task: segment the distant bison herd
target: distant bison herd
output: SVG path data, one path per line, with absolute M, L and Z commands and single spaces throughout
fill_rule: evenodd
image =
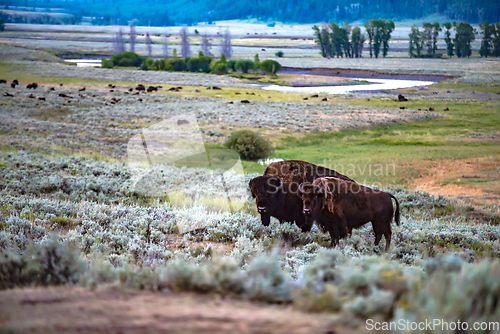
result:
M 282 222 L 295 222 L 304 232 L 309 231 L 314 223 L 323 231 L 329 231 L 332 246 L 338 245 L 339 240 L 349 235 L 354 228 L 358 228 L 369 222 L 372 223 L 375 236 L 375 245 L 379 245 L 382 235 L 386 240 L 386 251 L 390 248 L 391 236 L 391 224 L 393 217 L 399 226 L 400 220 L 399 202 L 392 194 L 360 185 L 348 177 L 333 170 L 310 163 L 297 160 L 288 160 L 269 164 L 263 175 L 250 180 L 249 185 L 252 196 L 255 200 L 263 225 L 269 226 L 271 216 Z M 392 199 L 396 201 L 396 210 L 394 211 Z

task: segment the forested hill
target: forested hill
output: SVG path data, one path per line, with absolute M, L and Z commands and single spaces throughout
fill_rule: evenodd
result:
M 265 21 L 277 21 L 291 23 L 336 22 L 385 18 L 395 20 L 414 19 L 437 13 L 444 15 L 450 20 L 463 21 L 475 23 L 487 20 L 494 22 L 500 21 L 500 1 L 487 0 L 336 0 L 220 0 L 215 2 L 202 0 L 146 0 L 142 1 L 130 0 L 108 0 L 36 1 L 0 0 L 0 4 L 11 6 L 66 8 L 71 14 L 87 17 L 95 17 L 93 24 L 127 24 L 128 20 L 137 19 L 137 25 L 150 25 L 158 26 L 192 24 L 198 22 L 207 22 L 223 20 L 255 18 Z

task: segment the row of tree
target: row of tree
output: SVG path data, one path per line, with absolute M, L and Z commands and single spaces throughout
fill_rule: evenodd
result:
M 101 63 L 102 67 L 106 68 L 121 67 L 140 67 L 141 70 L 187 71 L 196 73 L 201 72 L 219 74 L 225 74 L 231 71 L 235 72 L 239 70 L 243 73 L 247 73 L 251 70 L 260 70 L 268 74 L 275 75 L 281 70 L 281 64 L 276 61 L 268 59 L 261 62 L 260 61 L 257 53 L 253 61 L 248 59 L 232 60 L 228 60 L 223 53 L 220 59 L 214 59 L 210 56 L 204 55 L 202 51 L 199 52 L 198 57 L 191 57 L 179 58 L 177 55 L 177 49 L 173 48 L 173 57 L 155 60 L 151 58 L 142 58 L 134 52 L 126 52 L 112 56 L 109 60 L 102 58 Z
M 226 59 L 230 59 L 232 56 L 231 34 L 229 29 L 226 29 L 224 33 L 222 34 L 220 47 L 221 55 L 224 55 Z M 181 54 L 182 58 L 188 58 L 191 56 L 191 52 L 188 32 L 186 27 L 183 27 L 179 33 L 181 40 L 180 47 L 181 45 Z M 123 54 L 125 51 L 125 40 L 123 36 L 124 34 L 120 28 L 113 40 L 113 46 L 116 54 Z M 201 37 L 201 52 L 205 55 L 212 57 L 214 57 L 211 51 L 212 45 L 211 39 L 208 35 L 204 34 Z M 137 35 L 133 21 L 129 26 L 130 30 L 129 35 L 130 52 L 135 53 L 135 47 Z M 163 57 L 167 59 L 169 58 L 168 45 L 168 34 L 163 34 L 162 39 Z M 150 59 L 152 56 L 152 43 L 150 34 L 146 33 L 145 39 L 148 56 Z
M 273 21 L 295 23 L 334 22 L 355 21 L 378 17 L 396 20 L 416 19 L 439 13 L 447 17 L 451 21 L 464 21 L 472 23 L 487 21 L 494 22 L 500 21 L 500 2 L 492 0 L 354 0 L 275 0 L 271 1 L 233 0 L 206 1 L 202 0 L 193 0 L 189 2 L 182 0 L 148 0 L 139 4 L 136 0 L 74 0 L 70 1 L 60 0 L 41 1 L 37 0 L 1 0 L 2 5 L 11 6 L 40 7 L 64 8 L 70 13 L 93 18 L 96 24 L 123 24 L 136 18 L 138 26 L 166 26 L 192 24 L 225 20 L 254 18 L 264 21 Z
M 381 50 L 383 57 L 386 57 L 389 49 L 389 41 L 395 26 L 393 21 L 382 20 L 371 20 L 365 24 L 366 34 L 361 32 L 360 26 L 352 28 L 347 21 L 341 27 L 334 22 L 322 24 L 321 28 L 316 25 L 312 27 L 316 39 L 315 41 L 320 48 L 322 56 L 326 58 L 340 57 L 353 58 L 358 58 L 362 57 L 362 52 L 364 44 L 368 36 L 368 42 L 371 59 L 374 55 L 377 59 Z
M 445 31 L 445 41 L 447 50 L 447 54 L 450 58 L 455 55 L 460 58 L 468 57 L 472 54 L 471 43 L 474 41 L 478 31 L 466 22 L 446 22 L 441 25 L 437 22 L 432 24 L 428 22 L 424 23 L 422 32 L 416 25 L 412 26 L 409 36 L 409 53 L 411 57 L 440 58 L 441 54 L 437 53 L 437 40 L 440 31 Z M 480 28 L 479 33 L 482 35 L 481 45 L 479 53 L 481 57 L 487 57 L 491 55 L 498 57 L 500 56 L 500 23 L 490 24 L 487 20 L 479 25 Z M 451 29 L 453 28 L 455 32 L 454 38 L 451 37 Z M 425 54 L 422 53 L 425 47 L 427 49 Z
M 79 15 L 52 15 L 44 13 L 36 14 L 29 12 L 25 14 L 21 12 L 11 13 L 6 13 L 0 10 L 0 17 L 4 22 L 11 23 L 43 24 L 60 25 L 71 25 L 80 24 L 83 18 Z

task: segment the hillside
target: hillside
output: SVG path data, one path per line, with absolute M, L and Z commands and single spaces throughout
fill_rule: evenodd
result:
M 46 13 L 48 8 L 54 9 L 75 15 L 79 20 L 83 17 L 88 17 L 92 24 L 126 24 L 131 20 L 137 20 L 137 24 L 148 26 L 190 25 L 199 22 L 209 22 L 224 20 L 255 18 L 271 24 L 275 21 L 287 23 L 312 23 L 324 21 L 334 21 L 339 22 L 360 20 L 364 21 L 375 18 L 383 18 L 396 20 L 415 19 L 438 13 L 443 14 L 448 20 L 466 21 L 473 23 L 481 22 L 487 19 L 491 22 L 500 21 L 500 5 L 496 2 L 488 0 L 425 0 L 417 2 L 409 0 L 398 1 L 390 0 L 359 0 L 355 3 L 347 0 L 338 0 L 326 2 L 318 0 L 298 0 L 256 1 L 241 0 L 237 1 L 221 0 L 216 2 L 175 0 L 168 1 L 148 0 L 138 6 L 137 1 L 127 0 L 87 0 L 38 2 L 32 1 L 25 1 L 23 7 L 18 7 L 20 3 L 10 0 L 1 0 L 0 4 L 4 9 L 37 10 Z M 20 24 L 21 18 L 17 16 L 10 19 Z

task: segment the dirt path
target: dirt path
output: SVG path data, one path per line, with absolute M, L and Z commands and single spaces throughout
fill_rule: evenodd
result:
M 484 205 L 496 205 L 500 204 L 500 156 L 489 156 L 479 158 L 467 159 L 452 161 L 447 160 L 436 162 L 429 166 L 426 175 L 420 178 L 414 180 L 414 185 L 417 190 L 426 191 L 434 195 L 441 195 L 461 201 L 469 204 Z
M 257 304 L 229 299 L 222 299 L 216 296 L 185 293 L 171 293 L 131 292 L 100 290 L 92 290 L 81 288 L 60 287 L 54 288 L 19 289 L 0 291 L 0 328 L 17 333 L 155 333 L 332 333 L 348 333 L 348 331 L 332 324 L 332 314 L 309 314 L 296 311 L 287 306 Z

